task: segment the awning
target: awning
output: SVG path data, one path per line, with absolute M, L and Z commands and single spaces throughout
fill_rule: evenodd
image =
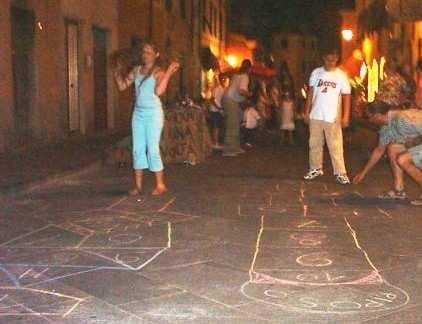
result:
M 394 18 L 399 21 L 413 21 L 422 20 L 422 0 L 387 0 L 387 4 L 386 6 L 387 10 L 391 15 Z

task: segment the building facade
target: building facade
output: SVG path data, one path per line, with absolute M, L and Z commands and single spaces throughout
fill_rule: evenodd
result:
M 272 38 L 272 49 L 275 65 L 278 71 L 283 65 L 287 64 L 294 81 L 295 89 L 298 92 L 307 81 L 311 72 L 320 62 L 317 37 L 295 33 L 275 33 Z
M 117 0 L 52 0 L 48 1 L 26 0 L 5 0 L 0 2 L 0 41 L 2 45 L 2 54 L 0 60 L 0 72 L 2 76 L 0 83 L 0 152 L 62 140 L 72 134 L 87 134 L 114 128 L 116 122 L 117 96 L 110 71 L 107 64 L 107 56 L 118 47 L 117 16 Z
M 51 0 L 47 1 L 31 0 L 5 0 L 0 2 L 0 39 L 2 46 L 0 65 L 0 152 L 33 145 L 60 141 L 75 133 L 84 135 L 114 129 L 128 129 L 129 125 L 133 98 L 131 92 L 118 93 L 109 64 L 109 56 L 118 49 L 130 47 L 135 43 L 148 39 L 155 43 L 160 49 L 165 67 L 172 60 L 176 59 L 182 64 L 179 72 L 172 80 L 163 101 L 167 103 L 173 102 L 182 92 L 186 92 L 195 98 L 201 96 L 202 78 L 205 71 L 200 55 L 202 48 L 208 48 L 217 59 L 224 60 L 228 12 L 227 0 Z
M 181 92 L 186 91 L 192 95 L 194 94 L 195 82 L 199 74 L 198 52 L 199 42 L 194 42 L 194 36 L 199 28 L 196 16 L 197 6 L 196 1 L 133 0 L 119 0 L 119 48 L 128 48 L 139 42 L 146 40 L 150 41 L 158 47 L 163 67 L 166 67 L 171 60 L 179 60 L 181 67 L 170 83 L 168 89 L 163 99 L 164 103 L 173 102 Z M 133 94 L 131 90 L 120 94 L 120 116 L 119 121 L 122 127 L 127 127 L 131 115 Z
M 392 22 L 391 30 L 379 30 L 369 35 L 362 35 L 358 21 L 364 10 L 370 10 L 374 0 L 355 0 L 355 9 L 342 12 L 342 28 L 352 30 L 354 35 L 352 40 L 342 40 L 343 54 L 350 55 L 354 49 L 361 49 L 367 63 L 371 63 L 374 58 L 379 60 L 381 56 L 387 57 L 387 62 L 392 61 L 402 66 L 409 65 L 414 68 L 418 59 L 422 58 L 422 7 L 419 0 L 385 0 L 385 7 Z

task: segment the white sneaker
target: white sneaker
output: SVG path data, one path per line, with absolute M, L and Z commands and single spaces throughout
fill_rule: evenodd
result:
M 347 175 L 348 174 L 344 174 L 342 175 L 336 175 L 336 178 L 337 182 L 343 185 L 350 184 L 350 181 Z
M 324 174 L 322 169 L 311 169 L 303 178 L 306 180 L 312 180 L 318 177 L 323 175 Z

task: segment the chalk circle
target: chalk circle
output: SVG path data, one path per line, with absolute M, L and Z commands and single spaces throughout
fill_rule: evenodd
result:
M 333 309 L 339 309 L 350 310 L 357 309 L 355 310 L 362 308 L 362 304 L 356 302 L 348 301 L 334 301 L 336 302 L 331 302 L 330 305 Z
M 134 255 L 126 255 L 120 256 L 122 255 L 117 255 L 116 258 L 116 260 L 126 263 L 135 263 L 140 261 L 142 259 L 138 256 Z M 139 252 L 136 254 L 144 254 L 144 252 L 139 253 Z
M 122 244 L 131 244 L 142 239 L 142 236 L 137 234 L 118 234 L 109 237 L 109 241 L 113 243 Z
M 257 283 L 249 281 L 243 284 L 240 289 L 241 293 L 247 298 L 252 301 L 291 312 L 304 313 L 326 316 L 328 314 L 339 316 L 339 320 L 345 321 L 342 316 L 347 315 L 351 316 L 355 315 L 360 316 L 367 314 L 368 318 L 372 316 L 376 317 L 383 313 L 387 314 L 394 310 L 399 309 L 407 305 L 410 300 L 408 293 L 404 290 L 385 281 L 381 284 L 362 284 L 331 286 L 320 286 L 318 290 L 308 286 L 300 286 L 296 285 L 290 286 L 280 283 Z M 356 319 L 362 320 L 362 316 Z M 348 319 L 352 321 L 353 317 Z
M 298 241 L 300 245 L 307 246 L 317 246 L 322 244 L 322 242 L 320 241 L 309 239 L 304 239 L 299 241 Z
M 133 256 L 126 256 L 122 259 L 123 258 L 118 258 L 122 261 L 126 263 L 134 263 L 139 261 L 140 259 L 139 257 Z
M 298 257 L 297 256 L 296 262 L 301 265 L 307 267 L 325 267 L 329 266 L 334 262 L 331 260 L 323 255 L 327 253 L 315 252 L 317 253 L 313 253 L 302 255 Z
M 269 289 L 264 292 L 264 294 L 267 296 L 273 298 L 278 298 L 276 299 L 283 298 L 284 298 L 288 296 L 288 294 L 282 291 L 274 289 Z
M 323 240 L 327 238 L 327 235 L 322 233 L 311 233 L 307 232 L 309 233 L 295 233 L 290 235 L 290 239 L 297 241 L 300 245 L 305 246 L 316 246 L 321 245 Z
M 310 274 L 303 273 L 296 276 L 296 278 L 297 280 L 302 281 L 311 282 L 315 282 L 319 280 L 320 276 L 318 274 L 314 274 L 310 273 Z
M 298 241 L 306 239 L 315 240 L 321 241 L 327 238 L 327 234 L 323 233 L 307 232 L 304 232 L 300 233 L 294 233 L 290 235 L 290 238 Z

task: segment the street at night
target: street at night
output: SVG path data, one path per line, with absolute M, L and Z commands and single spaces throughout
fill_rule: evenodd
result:
M 0 324 L 268 324 L 422 324 L 422 0 L 1 0 L 0 5 L 0 289 Z
M 226 159 L 216 154 L 204 164 L 197 166 L 170 166 L 167 171 L 170 191 L 157 199 L 150 196 L 129 197 L 124 193 L 131 180 L 127 170 L 103 167 L 44 186 L 34 188 L 19 199 L 5 198 L 1 221 L 1 323 L 293 323 L 417 323 L 421 322 L 422 284 L 421 218 L 419 208 L 404 202 L 398 203 L 386 202 L 375 198 L 381 188 L 388 187 L 390 180 L 388 166 L 384 162 L 364 184 L 344 187 L 336 184 L 328 167 L 325 177 L 306 184 L 300 178 L 306 167 L 304 147 L 286 148 L 268 144 L 236 158 Z M 367 152 L 354 146 L 348 153 L 351 170 L 357 170 Z M 409 193 L 417 189 L 409 183 Z

